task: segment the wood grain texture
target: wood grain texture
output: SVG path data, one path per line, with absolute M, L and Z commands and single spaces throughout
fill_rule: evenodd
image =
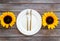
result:
M 29 37 L 56 37 L 60 37 L 60 29 L 49 30 L 45 29 L 41 29 L 39 32 L 34 35 L 30 36 Z M 22 33 L 17 30 L 19 29 L 0 29 L 0 38 L 3 37 L 14 37 L 12 38 L 17 37 L 28 37 L 28 36 L 23 35 Z
M 26 9 L 32 9 L 37 10 L 40 14 L 42 16 L 44 12 L 51 11 L 55 12 L 55 13 L 59 19 L 59 25 L 53 30 L 49 30 L 46 28 L 42 27 L 40 31 L 34 35 L 30 36 L 26 36 L 22 34 L 20 33 L 22 32 L 19 32 L 16 26 L 16 23 L 12 28 L 6 29 L 2 28 L 1 24 L 0 27 L 0 41 L 60 41 L 60 0 L 0 0 L 0 14 L 1 16 L 2 12 L 7 11 L 13 11 L 15 14 L 17 19 L 18 14 L 23 10 Z
M 0 0 L 1 3 L 60 3 L 60 0 Z

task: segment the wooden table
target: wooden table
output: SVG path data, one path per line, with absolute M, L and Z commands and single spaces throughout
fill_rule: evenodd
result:
M 41 15 L 42 16 L 44 12 L 51 11 L 55 12 L 59 19 L 59 21 L 60 21 L 60 0 L 0 0 L 0 16 L 2 12 L 5 11 L 13 11 L 15 13 L 16 17 L 17 17 L 17 16 L 21 11 L 25 9 L 30 9 L 28 8 L 32 9 L 37 10 Z M 59 23 L 59 25 L 53 30 L 49 30 L 43 27 L 41 29 L 38 33 L 32 36 L 26 37 L 28 36 L 25 36 L 19 32 L 16 26 L 16 23 L 12 28 L 8 29 L 3 29 L 0 24 L 0 41 L 60 41 L 60 22 Z

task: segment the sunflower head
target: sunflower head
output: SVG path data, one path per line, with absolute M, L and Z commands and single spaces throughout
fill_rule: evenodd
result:
M 57 17 L 54 12 L 48 12 L 44 13 L 44 15 L 42 17 L 42 22 L 44 27 L 46 27 L 47 25 L 48 29 L 54 29 L 56 25 L 57 27 L 58 23 L 59 22 Z
M 9 26 L 12 27 L 16 21 L 16 18 L 13 12 L 3 12 L 1 16 L 1 25 L 4 27 L 8 28 Z

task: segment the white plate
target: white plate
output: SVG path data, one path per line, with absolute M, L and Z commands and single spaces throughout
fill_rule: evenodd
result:
M 42 24 L 41 15 L 36 11 L 31 9 L 27 9 L 25 10 L 24 10 L 20 13 L 19 14 L 17 18 L 17 20 L 16 24 L 18 29 L 22 34 L 27 35 L 33 35 L 37 33 L 40 29 Z

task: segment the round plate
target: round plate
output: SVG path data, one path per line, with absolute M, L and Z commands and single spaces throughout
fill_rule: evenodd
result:
M 25 10 L 24 10 L 20 13 L 19 14 L 17 18 L 17 20 L 16 24 L 18 29 L 22 34 L 27 35 L 33 35 L 37 33 L 40 29 L 42 24 L 41 15 L 36 11 L 31 9 L 27 9 Z

